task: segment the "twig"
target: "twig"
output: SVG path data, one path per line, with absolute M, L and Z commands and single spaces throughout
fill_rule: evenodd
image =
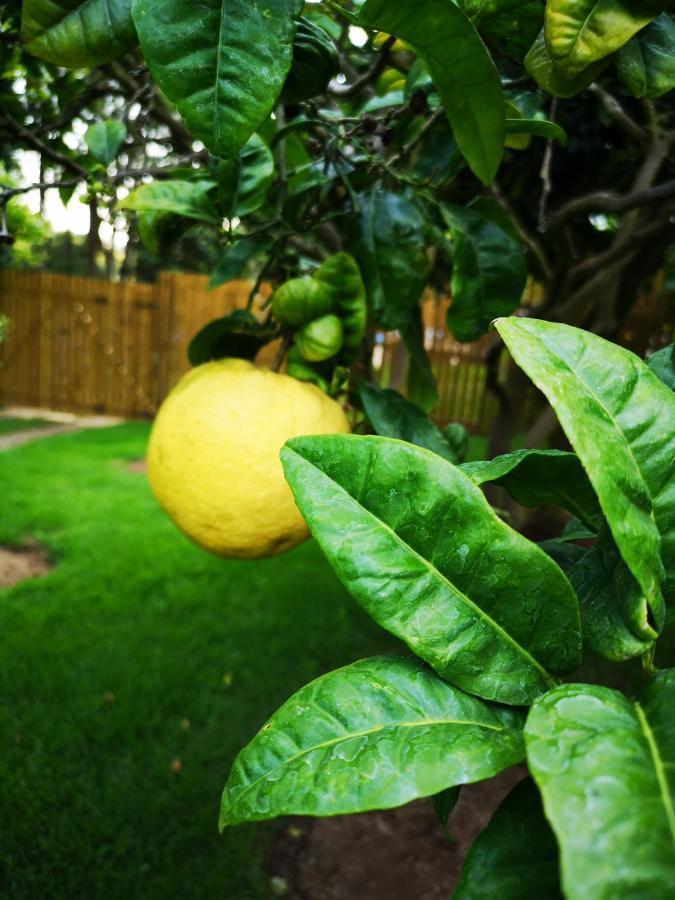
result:
M 20 123 L 9 117 L 6 113 L 2 113 L 3 118 L 27 141 L 36 149 L 53 161 L 61 165 L 65 168 L 86 178 L 87 173 L 86 169 L 39 138 L 28 129 Z
M 397 163 L 405 159 L 420 142 L 437 121 L 445 116 L 445 111 L 443 107 L 438 107 L 424 123 L 415 137 L 410 140 L 407 144 L 403 146 L 400 152 L 391 157 L 388 161 L 389 165 Z
M 521 220 L 502 191 L 496 179 L 489 188 L 490 192 L 512 222 L 520 238 L 528 249 L 540 269 L 540 274 L 545 282 L 550 282 L 552 278 L 552 270 L 543 247 L 537 239 L 530 232 Z
M 589 91 L 593 94 L 600 100 L 609 116 L 624 132 L 636 142 L 641 145 L 645 144 L 647 140 L 647 136 L 645 132 L 630 116 L 625 110 L 617 99 L 598 84 L 594 83 L 589 86 Z
M 549 195 L 552 191 L 551 170 L 554 146 L 554 141 L 551 139 L 547 140 L 540 172 L 540 176 L 542 183 L 542 189 L 540 199 L 538 215 L 538 232 L 543 233 L 546 229 L 547 205 Z M 557 107 L 557 98 L 553 96 L 550 107 L 549 116 L 550 121 L 555 121 L 555 115 Z
M 0 206 L 4 206 L 7 202 L 15 196 L 27 193 L 33 190 L 45 190 L 53 188 L 69 187 L 77 185 L 81 182 L 82 178 L 75 178 L 57 182 L 40 182 L 31 184 L 27 186 L 14 188 L 6 188 L 0 191 Z M 0 188 L 4 188 L 1 184 Z
M 333 95 L 343 97 L 349 97 L 359 93 L 378 79 L 388 64 L 391 49 L 396 41 L 396 36 L 389 36 L 381 46 L 379 54 L 372 67 L 351 84 L 347 85 L 343 85 L 335 84 L 330 87 L 330 91 Z

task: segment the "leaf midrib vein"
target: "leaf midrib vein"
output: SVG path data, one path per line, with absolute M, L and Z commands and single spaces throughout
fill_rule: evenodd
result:
M 479 618 L 484 620 L 489 625 L 502 637 L 505 643 L 509 644 L 537 670 L 541 673 L 550 687 L 556 686 L 556 681 L 544 667 L 501 626 L 469 597 L 452 583 L 443 573 L 401 538 L 389 525 L 378 518 L 355 498 L 344 488 L 311 463 L 315 468 L 339 490 L 343 492 L 353 503 L 382 528 L 391 534 L 396 542 L 419 561 L 433 575 L 446 585 L 453 594 L 475 611 Z M 478 488 L 471 481 L 472 487 Z
M 392 729 L 449 725 L 462 725 L 468 727 L 478 727 L 501 732 L 506 731 L 505 727 L 471 720 L 451 719 L 426 719 L 420 720 L 396 722 L 384 724 L 379 724 L 370 728 L 336 737 L 304 749 L 297 753 L 284 759 L 276 765 L 266 771 L 263 775 L 248 783 L 235 799 L 237 803 L 247 793 L 279 769 L 290 765 L 297 760 L 317 750 L 325 749 L 340 743 Z
M 636 702 L 635 707 L 638 720 L 649 748 L 656 775 L 662 802 L 675 849 L 675 812 L 669 790 L 665 770 L 664 761 L 661 756 L 653 731 L 648 721 L 643 708 L 640 703 Z

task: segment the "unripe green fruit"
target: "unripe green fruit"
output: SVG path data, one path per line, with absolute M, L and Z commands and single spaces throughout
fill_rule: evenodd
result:
M 320 362 L 328 359 L 338 353 L 343 345 L 343 327 L 339 318 L 334 315 L 326 315 L 305 325 L 295 336 L 295 344 L 301 356 L 309 362 Z
M 272 311 L 274 316 L 282 325 L 299 328 L 315 319 L 320 318 L 330 312 L 332 304 L 331 292 L 323 285 L 310 276 L 306 276 L 289 280 L 280 286 L 274 293 L 272 297 Z

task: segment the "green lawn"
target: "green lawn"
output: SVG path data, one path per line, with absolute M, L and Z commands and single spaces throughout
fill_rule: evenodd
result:
M 39 418 L 31 418 L 29 419 L 8 417 L 4 418 L 0 415 L 0 437 L 17 432 L 29 429 L 44 427 L 57 424 L 52 421 Z
M 0 544 L 34 537 L 51 547 L 57 567 L 45 578 L 25 582 L 0 594 L 0 897 L 27 900 L 212 898 L 242 900 L 269 896 L 264 853 L 274 825 L 241 826 L 218 836 L 216 825 L 220 793 L 233 755 L 289 694 L 320 673 L 361 657 L 392 649 L 393 643 L 347 597 L 315 545 L 309 543 L 282 557 L 256 563 L 222 562 L 187 542 L 152 500 L 144 475 L 128 471 L 125 461 L 143 456 L 148 426 L 136 423 L 108 429 L 56 436 L 0 455 Z M 171 762 L 180 759 L 183 770 L 172 775 Z

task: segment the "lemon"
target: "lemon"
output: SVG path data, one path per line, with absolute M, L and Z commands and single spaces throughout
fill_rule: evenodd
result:
M 249 559 L 277 555 L 307 539 L 308 531 L 283 475 L 279 452 L 286 440 L 298 435 L 349 432 L 349 424 L 340 406 L 315 386 L 236 358 L 202 364 L 185 375 L 164 401 L 154 423 L 148 449 L 148 475 L 153 492 L 164 509 L 184 533 L 202 547 L 220 556 Z

